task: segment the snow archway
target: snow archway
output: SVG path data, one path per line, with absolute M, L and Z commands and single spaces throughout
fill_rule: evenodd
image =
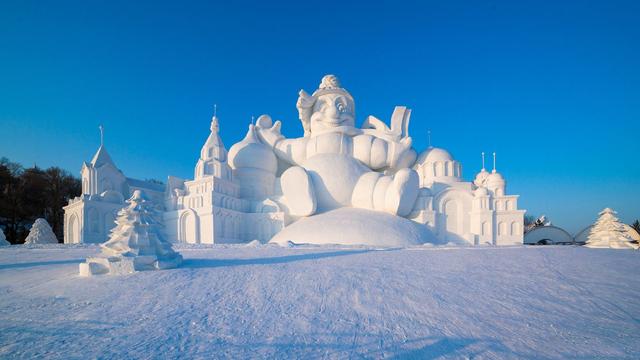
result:
M 554 226 L 540 226 L 528 232 L 524 236 L 524 244 L 533 245 L 541 245 L 564 244 L 573 244 L 573 237 L 569 233 L 562 229 Z
M 434 199 L 434 204 L 440 214 L 436 217 L 436 226 L 438 237 L 441 241 L 465 244 L 473 243 L 470 232 L 470 223 L 466 214 L 470 212 L 473 198 L 465 192 L 453 188 L 445 190 Z
M 197 216 L 193 210 L 188 210 L 182 214 L 179 222 L 180 226 L 179 232 L 180 236 L 179 241 L 186 243 L 199 243 L 199 224 Z
M 79 226 L 79 222 L 76 214 L 74 214 L 70 216 L 67 228 L 67 241 L 72 244 L 75 243 L 79 243 L 80 241 Z

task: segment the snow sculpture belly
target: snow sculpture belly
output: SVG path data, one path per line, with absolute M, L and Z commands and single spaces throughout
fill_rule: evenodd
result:
M 371 171 L 356 159 L 347 155 L 339 154 L 318 154 L 308 159 L 303 163 L 303 167 L 308 171 L 313 183 L 317 198 L 317 211 L 322 212 L 341 207 L 346 207 L 351 206 L 351 200 L 354 188 L 362 175 Z

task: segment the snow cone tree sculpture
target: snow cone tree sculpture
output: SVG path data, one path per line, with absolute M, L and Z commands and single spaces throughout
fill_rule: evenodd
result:
M 593 248 L 636 249 L 639 247 L 630 236 L 625 227 L 616 216 L 616 212 L 610 208 L 606 208 L 599 213 L 600 216 L 592 228 L 589 235 L 585 246 Z
M 6 237 L 2 229 L 0 227 L 0 246 L 8 246 L 12 244 L 6 240 Z
M 29 234 L 25 240 L 25 244 L 54 244 L 58 243 L 58 241 L 50 226 L 45 219 L 41 218 L 35 219 L 35 221 L 30 230 Z
M 127 206 L 120 210 L 116 222 L 117 226 L 112 230 L 109 240 L 101 245 L 102 252 L 100 256 L 90 258 L 84 263 L 80 264 L 80 274 L 86 276 L 110 273 L 115 275 L 132 273 L 136 271 L 151 270 L 174 268 L 180 265 L 182 261 L 182 256 L 173 250 L 170 243 L 162 237 L 161 224 L 158 220 L 159 215 L 153 204 L 145 199 L 141 190 L 136 190 L 127 202 Z

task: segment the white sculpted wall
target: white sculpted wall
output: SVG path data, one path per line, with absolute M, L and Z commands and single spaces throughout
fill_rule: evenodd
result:
M 355 100 L 334 75 L 326 75 L 312 95 L 301 89 L 296 106 L 304 132 L 300 138 L 285 138 L 280 131 L 281 123 L 264 114 L 250 125 L 245 137 L 227 151 L 219 135 L 219 119 L 213 114 L 210 134 L 202 148 L 192 181 L 169 177 L 164 193 L 164 224 L 167 238 L 173 241 L 192 243 L 236 243 L 257 240 L 276 243 L 357 244 L 381 246 L 404 246 L 425 243 L 488 244 L 499 245 L 522 244 L 524 211 L 517 208 L 517 195 L 506 195 L 506 181 L 495 169 L 490 173 L 483 168 L 473 182 L 462 181 L 462 166 L 447 150 L 430 147 L 419 154 L 413 147 L 409 131 L 410 109 L 399 106 L 394 109 L 389 126 L 375 116 L 369 116 L 356 128 Z M 98 217 L 113 214 L 122 207 L 132 180 L 125 178 L 101 148 L 91 164 L 83 165 L 83 181 L 87 172 L 87 197 L 73 201 L 65 209 L 66 242 L 82 242 L 87 239 L 86 228 L 92 228 L 91 211 L 86 209 L 90 196 L 96 199 L 91 208 L 100 209 Z M 104 234 L 91 239 L 107 240 Z M 101 177 L 99 171 L 111 175 Z

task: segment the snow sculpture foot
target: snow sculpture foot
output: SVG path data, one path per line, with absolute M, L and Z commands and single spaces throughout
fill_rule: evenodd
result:
M 284 197 L 285 197 L 291 215 L 298 216 L 308 216 L 316 213 L 317 201 L 310 176 L 302 167 L 295 166 L 286 170 L 281 177 L 281 183 Z
M 393 176 L 384 176 L 378 173 L 374 172 L 367 173 L 360 177 L 355 187 L 352 198 L 353 207 L 382 211 L 395 215 L 406 216 L 411 212 L 419 192 L 419 179 L 417 173 L 410 169 L 405 168 L 400 170 Z
M 415 171 L 404 167 L 393 176 L 393 180 L 386 192 L 385 199 L 385 211 L 402 216 L 407 216 L 412 210 L 419 191 L 419 177 Z

